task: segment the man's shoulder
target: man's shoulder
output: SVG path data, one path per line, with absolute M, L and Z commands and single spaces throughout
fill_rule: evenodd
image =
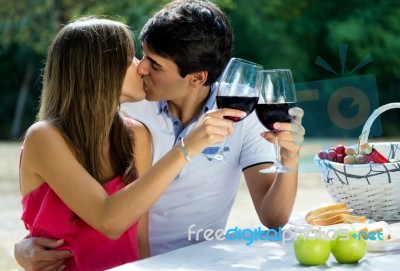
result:
M 144 100 L 143 101 L 135 102 L 125 103 L 121 105 L 121 111 L 128 115 L 130 117 L 134 119 L 138 118 L 137 117 L 147 113 L 147 112 L 156 111 L 159 106 L 159 102 L 155 102 Z

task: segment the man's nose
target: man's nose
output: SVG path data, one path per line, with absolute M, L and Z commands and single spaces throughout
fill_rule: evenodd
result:
M 149 73 L 148 66 L 148 62 L 150 61 L 146 61 L 145 57 L 143 57 L 139 62 L 137 68 L 138 74 L 142 76 L 145 75 L 147 75 Z

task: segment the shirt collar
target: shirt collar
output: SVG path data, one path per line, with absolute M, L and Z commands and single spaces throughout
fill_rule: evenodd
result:
M 162 100 L 158 102 L 159 109 L 158 114 L 160 114 L 164 112 L 168 115 L 168 105 L 166 101 L 164 100 Z

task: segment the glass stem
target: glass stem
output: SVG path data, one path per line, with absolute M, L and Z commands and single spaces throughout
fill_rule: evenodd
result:
M 228 136 L 225 136 L 223 141 L 220 145 L 217 153 L 223 154 L 222 153 L 224 152 L 225 144 L 227 137 Z
M 275 136 L 275 142 L 274 140 L 275 150 L 276 156 L 276 160 L 275 164 L 281 165 L 280 148 L 279 144 L 278 143 L 278 138 L 277 133 L 280 133 L 278 132 L 274 132 Z

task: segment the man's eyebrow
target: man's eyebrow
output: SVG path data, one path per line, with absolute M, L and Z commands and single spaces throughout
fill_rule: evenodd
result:
M 151 63 L 160 67 L 162 66 L 157 62 L 157 61 L 152 58 L 148 56 L 145 57 L 148 58 Z

